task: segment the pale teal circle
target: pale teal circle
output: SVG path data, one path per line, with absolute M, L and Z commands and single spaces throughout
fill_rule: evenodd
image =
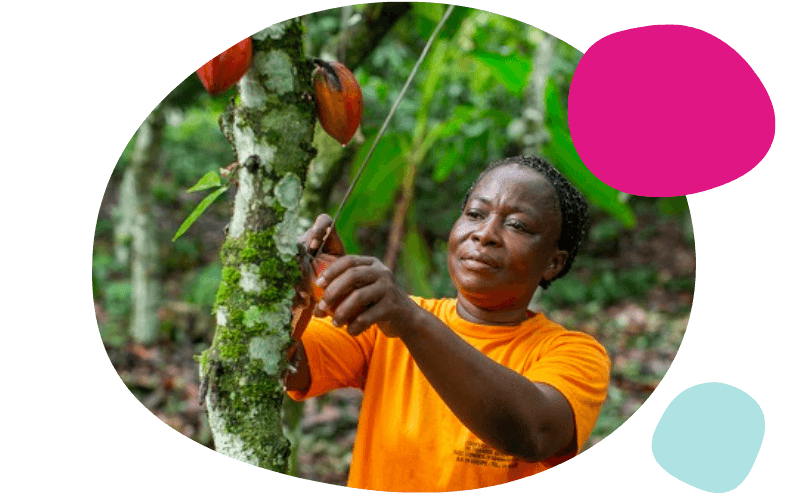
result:
M 754 463 L 763 439 L 765 428 L 764 414 L 756 401 L 741 389 L 722 383 L 704 383 L 685 390 L 672 401 L 663 414 L 654 432 L 652 446 L 654 457 L 661 467 L 677 479 L 704 491 L 720 493 L 731 491 L 740 485 L 748 475 Z

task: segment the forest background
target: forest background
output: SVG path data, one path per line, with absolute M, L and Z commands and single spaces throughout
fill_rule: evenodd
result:
M 349 252 L 374 255 L 389 263 L 408 293 L 439 297 L 455 295 L 445 264 L 447 234 L 459 212 L 461 196 L 489 161 L 516 154 L 540 154 L 555 164 L 589 199 L 593 225 L 571 273 L 534 298 L 533 307 L 566 326 L 592 334 L 606 347 L 613 360 L 612 386 L 588 448 L 620 426 L 647 398 L 669 368 L 686 329 L 694 291 L 695 262 L 691 221 L 685 198 L 642 198 L 620 193 L 598 181 L 582 164 L 569 137 L 566 108 L 571 77 L 582 54 L 573 48 L 528 24 L 477 10 L 457 8 L 433 47 L 336 225 Z M 93 287 L 99 330 L 111 361 L 130 391 L 162 421 L 193 440 L 214 447 L 204 410 L 198 403 L 199 383 L 195 356 L 209 346 L 215 328 L 211 310 L 220 279 L 219 253 L 232 204 L 233 188 L 211 204 L 186 233 L 172 243 L 176 230 L 208 193 L 186 191 L 205 174 L 227 166 L 235 159 L 216 122 L 234 92 L 211 98 L 194 75 L 190 75 L 156 107 L 123 152 L 111 176 L 98 215 L 93 258 Z M 399 3 L 344 7 L 305 16 L 307 56 L 342 60 L 353 70 L 363 89 L 365 111 L 361 131 L 345 149 L 318 128 L 314 140 L 319 153 L 311 168 L 304 203 L 306 224 L 320 212 L 333 213 L 444 8 L 437 4 Z M 360 403 L 359 391 L 341 390 L 296 406 L 287 402 L 287 430 L 297 450 L 292 474 L 335 484 L 345 483 Z

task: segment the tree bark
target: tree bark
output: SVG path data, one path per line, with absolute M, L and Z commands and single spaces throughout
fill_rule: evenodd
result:
M 350 16 L 336 37 L 323 50 L 352 70 L 363 62 L 402 16 L 411 9 L 411 3 L 405 2 L 393 2 L 389 3 L 375 3 L 364 6 L 364 11 L 355 17 Z
M 120 243 L 123 247 L 119 249 L 118 258 L 123 259 L 127 258 L 126 232 L 129 231 L 131 268 L 132 310 L 130 333 L 135 341 L 145 344 L 151 344 L 157 340 L 160 332 L 160 322 L 158 316 L 160 294 L 158 245 L 154 217 L 152 212 L 154 203 L 151 192 L 152 180 L 156 174 L 158 160 L 161 150 L 164 126 L 163 111 L 160 106 L 155 108 L 141 126 L 138 132 L 131 163 L 123 180 L 121 196 Z
M 205 401 L 216 450 L 238 460 L 279 472 L 286 472 L 290 447 L 282 429 L 281 414 L 283 391 L 280 375 L 285 367 L 285 352 L 291 341 L 291 307 L 300 273 L 296 260 L 299 204 L 308 165 L 315 153 L 312 144 L 315 121 L 311 82 L 312 65 L 303 55 L 302 26 L 297 19 L 272 26 L 252 36 L 254 50 L 252 67 L 239 83 L 241 102 L 222 115 L 220 123 L 226 137 L 235 149 L 238 161 L 238 187 L 228 234 L 221 250 L 222 278 L 215 302 L 216 328 L 212 345 L 199 359 Z

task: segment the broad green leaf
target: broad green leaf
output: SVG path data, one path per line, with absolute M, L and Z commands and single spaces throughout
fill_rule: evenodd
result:
M 492 109 L 482 109 L 469 105 L 460 105 L 455 108 L 450 119 L 439 124 L 431 130 L 420 148 L 425 155 L 435 142 L 460 134 L 466 142 L 462 142 L 457 139 L 458 144 L 448 149 L 445 155 L 435 160 L 433 175 L 434 181 L 439 182 L 445 180 L 459 163 L 467 163 L 471 160 L 465 155 L 465 151 L 471 150 L 467 147 L 467 142 L 481 135 L 488 129 L 504 130 L 511 118 L 506 112 Z
M 521 97 L 526 86 L 532 65 L 530 59 L 526 58 L 520 58 L 513 54 L 509 56 L 477 50 L 470 54 L 477 62 L 489 69 L 493 77 L 501 83 L 515 96 Z
M 616 218 L 627 228 L 633 228 L 637 222 L 635 216 L 629 205 L 620 201 L 620 192 L 599 180 L 583 163 L 577 153 L 568 134 L 561 129 L 551 128 L 552 139 L 542 149 L 543 154 L 551 160 L 563 175 L 583 193 L 589 201 Z
M 582 192 L 589 201 L 616 218 L 627 228 L 633 228 L 636 223 L 636 218 L 630 206 L 621 200 L 621 192 L 606 184 L 594 175 L 584 164 L 577 152 L 568 131 L 567 115 L 560 100 L 556 85 L 551 78 L 547 83 L 546 96 L 546 109 L 547 115 L 546 122 L 551 135 L 551 140 L 542 147 L 542 153 L 553 162 L 560 172 Z
M 455 167 L 462 156 L 461 148 L 458 146 L 453 146 L 448 149 L 444 156 L 436 160 L 433 173 L 433 178 L 435 182 L 439 183 L 447 179 Z
M 181 225 L 175 234 L 172 239 L 173 242 L 179 238 L 182 234 L 186 232 L 189 228 L 202 214 L 208 207 L 214 201 L 229 188 L 226 185 L 225 187 L 221 187 L 205 197 Z
M 418 119 L 423 115 L 427 116 L 427 111 L 433 98 L 440 79 L 443 72 L 449 69 L 444 65 L 448 48 L 448 43 L 444 41 L 438 41 L 433 44 L 429 54 L 426 63 L 428 69 L 427 76 L 421 84 L 422 101 L 418 113 Z
M 416 225 L 410 225 L 409 229 L 404 239 L 404 246 L 401 253 L 404 272 L 411 286 L 411 293 L 415 295 L 427 298 L 433 298 L 433 293 L 429 281 L 432 266 L 430 251 L 425 242 Z
M 441 19 L 445 12 L 447 5 L 432 3 L 413 2 L 413 15 L 418 24 L 416 32 L 419 37 L 426 40 L 430 37 L 435 27 Z M 467 7 L 456 6 L 439 33 L 438 38 L 443 39 L 451 39 L 459 30 L 464 19 L 471 14 L 474 10 Z
M 413 157 L 418 163 L 422 162 L 430 149 L 439 140 L 450 137 L 462 131 L 462 128 L 471 121 L 472 115 L 473 107 L 469 106 L 458 106 L 449 120 L 438 124 L 428 131 L 423 141 L 413 153 Z
M 210 171 L 203 176 L 196 184 L 187 190 L 187 192 L 194 192 L 221 186 L 221 180 L 218 173 L 215 171 Z
M 432 3 L 415 3 L 413 5 L 413 11 L 415 15 L 429 20 L 435 23 L 438 23 L 445 11 L 445 6 L 440 4 Z
M 436 136 L 437 139 L 441 139 L 449 137 L 459 132 L 464 124 L 472 120 L 475 110 L 474 106 L 464 105 L 460 105 L 453 110 L 452 115 L 449 119 L 435 126 L 430 133 Z
M 337 229 L 347 251 L 351 253 L 362 253 L 356 237 L 356 227 L 378 224 L 386 219 L 390 210 L 394 205 L 394 201 L 402 180 L 405 164 L 403 141 L 397 133 L 383 136 L 368 164 L 343 209 L 339 219 L 336 223 Z M 351 182 L 371 146 L 371 142 L 365 142 L 354 158 L 350 175 Z M 332 207 L 333 212 L 337 208 Z

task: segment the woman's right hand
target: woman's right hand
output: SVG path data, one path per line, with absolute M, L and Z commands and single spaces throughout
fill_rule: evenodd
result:
M 333 226 L 333 219 L 327 214 L 321 214 L 317 218 L 311 228 L 298 238 L 298 242 L 307 252 L 306 258 L 301 260 L 301 268 L 303 272 L 303 278 L 297 288 L 296 301 L 295 306 L 308 307 L 314 301 L 313 315 L 319 317 L 326 316 L 324 312 L 315 307 L 323 292 L 320 288 L 313 283 L 316 279 L 318 274 L 338 258 L 345 255 L 344 246 L 338 234 Z M 319 247 L 328 231 L 333 231 L 325 242 L 325 247 L 318 251 Z M 312 254 L 317 256 L 311 258 Z
M 326 315 L 316 307 L 323 290 L 312 283 L 316 278 L 316 274 L 337 258 L 345 255 L 344 246 L 334 227 L 332 218 L 326 214 L 320 214 L 311 228 L 299 237 L 297 243 L 306 250 L 298 255 L 298 261 L 303 276 L 297 285 L 292 310 L 292 338 L 296 341 L 288 350 L 289 366 L 283 375 L 284 387 L 290 390 L 307 391 L 310 385 L 311 378 L 306 355 L 301 341 L 302 335 L 311 320 L 311 314 L 319 317 Z M 333 231 L 326 241 L 321 251 L 317 252 L 325 236 L 329 231 Z M 317 255 L 312 260 L 311 255 Z

